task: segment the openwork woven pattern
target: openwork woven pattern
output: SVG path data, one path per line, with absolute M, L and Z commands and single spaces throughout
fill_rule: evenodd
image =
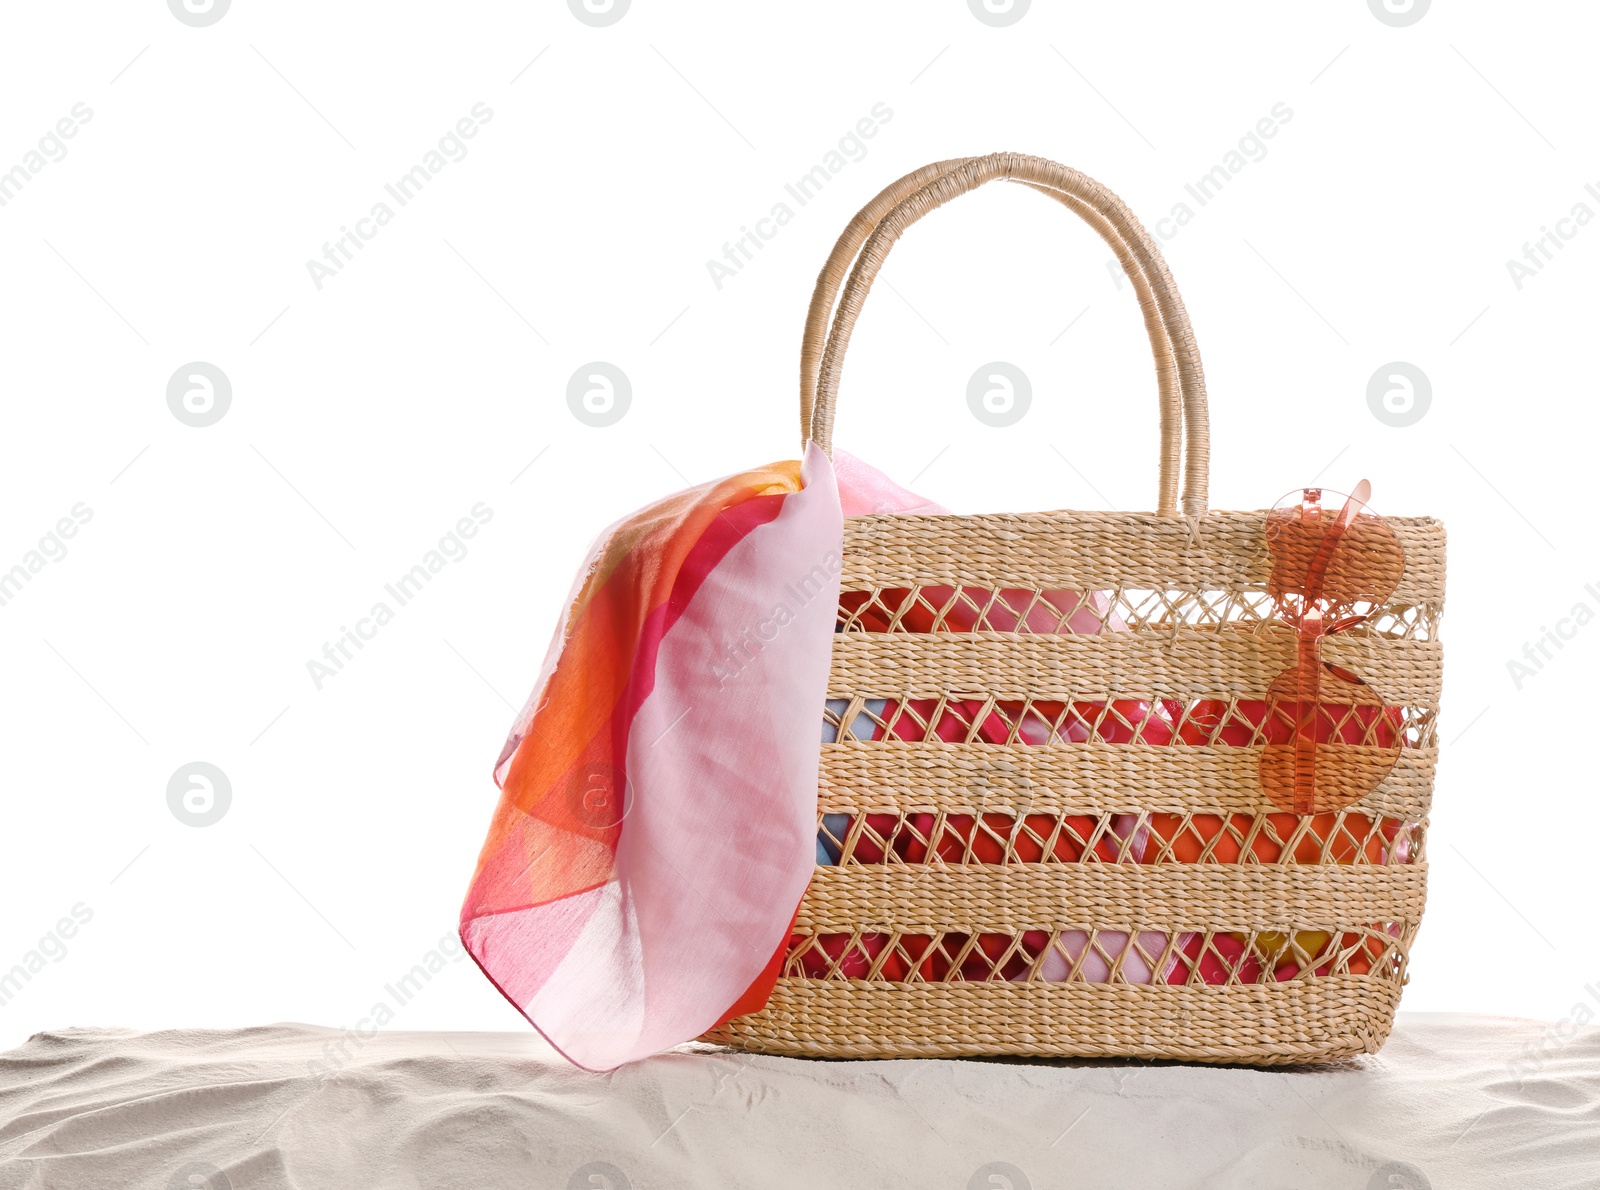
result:
M 1333 707 L 1319 727 L 1318 756 L 1335 753 L 1316 794 L 1341 807 L 1329 813 L 1286 814 L 1262 791 L 1261 754 L 1294 728 L 1269 712 L 1268 689 L 1296 660 L 1296 640 L 1268 593 L 1267 512 L 1206 512 L 1208 457 L 1204 382 L 1187 317 L 1155 244 L 1119 199 L 1076 171 L 1035 158 L 1002 154 L 928 166 L 887 188 L 849 225 L 817 283 L 802 354 L 802 432 L 828 448 L 844 349 L 867 290 L 897 236 L 929 210 L 994 178 L 1021 181 L 1062 201 L 1104 237 L 1133 281 L 1156 358 L 1162 417 L 1158 512 L 1153 514 L 1061 512 L 972 516 L 891 515 L 848 518 L 819 777 L 819 851 L 827 852 L 801 904 L 780 980 L 766 1007 L 709 1032 L 705 1039 L 752 1051 L 845 1058 L 994 1054 L 1116 1056 L 1283 1065 L 1376 1051 L 1389 1032 L 1425 901 L 1427 823 L 1437 757 L 1446 535 L 1434 519 L 1388 519 L 1405 553 L 1399 585 L 1354 628 L 1323 638 L 1322 659 L 1367 681 L 1383 705 Z M 1361 772 L 1388 772 L 1374 789 Z
M 1424 902 L 1426 829 L 1436 757 L 1444 532 L 1434 520 L 1392 520 L 1407 549 L 1406 583 L 1367 628 L 1330 646 L 1390 698 L 1396 718 L 1355 726 L 1346 748 L 1397 723 L 1402 758 L 1379 788 L 1340 812 L 1295 816 L 1266 806 L 1256 773 L 1265 727 L 1244 714 L 1293 654 L 1292 638 L 1263 613 L 1263 513 L 1211 514 L 1186 527 L 1148 517 L 1062 513 L 999 518 L 865 517 L 846 522 L 845 577 L 826 716 L 839 742 L 822 745 L 819 828 L 838 861 L 819 870 L 803 903 L 780 984 L 768 1006 L 707 1036 L 746 1049 L 810 1055 L 1115 1054 L 1225 1061 L 1298 1062 L 1375 1050 L 1389 1031 Z M 972 605 L 1095 586 L 1106 596 L 1083 601 L 1124 620 L 1126 631 L 1060 636 L 1015 631 L 854 632 L 865 604 L 892 611 L 930 589 L 957 590 Z M 978 739 L 975 719 L 1011 725 L 1006 744 Z M 1046 743 L 1024 743 L 1019 725 L 1032 719 Z M 1195 534 L 1182 559 L 1161 541 Z M 937 736 L 928 725 L 954 720 L 961 730 Z M 1151 583 L 1150 560 L 1174 577 Z

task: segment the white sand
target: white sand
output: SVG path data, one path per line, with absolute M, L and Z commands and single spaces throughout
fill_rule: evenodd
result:
M 533 1034 L 383 1033 L 353 1046 L 320 1078 L 308 1070 L 342 1034 L 305 1025 L 147 1033 L 89 1028 L 39 1034 L 0 1059 L 0 1188 L 165 1188 L 172 1186 L 241 1190 L 395 1188 L 680 1187 L 1065 1187 L 1413 1188 L 1600 1187 L 1600 1029 L 1488 1018 L 1405 1015 L 1382 1055 L 1326 1070 L 1283 1072 L 1179 1066 L 952 1061 L 812 1062 L 703 1051 L 670 1053 L 602 1076 L 563 1065 Z M 1382 1167 L 1393 1160 L 1413 1165 L 1424 1181 Z M 982 1170 L 991 1161 L 1020 1170 Z

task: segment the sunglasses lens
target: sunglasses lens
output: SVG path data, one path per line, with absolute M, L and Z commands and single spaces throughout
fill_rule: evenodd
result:
M 1369 614 L 1391 596 L 1399 583 L 1405 564 L 1403 548 L 1389 525 L 1358 502 L 1333 492 L 1323 492 L 1316 502 L 1300 493 L 1268 514 L 1266 540 L 1273 564 L 1268 584 L 1268 593 L 1291 618 L 1312 607 L 1321 607 L 1325 623 Z
M 1299 665 L 1281 674 L 1272 684 L 1267 699 L 1266 743 L 1258 769 L 1263 790 L 1278 809 L 1298 814 L 1334 812 L 1359 801 L 1384 781 L 1398 760 L 1402 738 L 1401 710 L 1386 705 L 1373 689 L 1348 671 L 1318 661 L 1314 673 Z

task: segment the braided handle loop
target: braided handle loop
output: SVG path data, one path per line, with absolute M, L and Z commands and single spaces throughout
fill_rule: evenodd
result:
M 819 276 L 807 318 L 801 363 L 801 419 L 803 439 L 829 450 L 844 354 L 866 295 L 893 245 L 910 225 L 939 206 L 992 180 L 1013 180 L 1050 195 L 1084 219 L 1112 248 L 1136 291 L 1156 362 L 1160 407 L 1160 476 L 1157 511 L 1162 516 L 1179 516 L 1179 474 L 1183 476 L 1182 513 L 1195 516 L 1206 510 L 1208 482 L 1209 434 L 1203 370 L 1188 316 L 1157 244 L 1127 206 L 1109 190 L 1075 170 L 1037 157 L 999 153 L 936 163 L 904 176 L 876 196 L 847 226 Z

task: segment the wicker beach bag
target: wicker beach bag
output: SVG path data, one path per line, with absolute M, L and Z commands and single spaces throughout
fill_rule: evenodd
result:
M 1035 157 L 1001 154 L 933 164 L 892 184 L 851 222 L 820 274 L 802 354 L 802 435 L 829 449 L 843 356 L 863 300 L 892 246 L 908 226 L 943 203 L 997 178 L 1024 183 L 1061 201 L 1106 239 L 1136 290 L 1157 364 L 1161 446 L 1157 511 L 863 516 L 845 520 L 839 627 L 832 654 L 819 785 L 819 829 L 833 862 L 819 865 L 801 904 L 780 980 L 765 1008 L 716 1028 L 705 1039 L 752 1052 L 839 1057 L 994 1055 L 1113 1056 L 1270 1064 L 1325 1060 L 1378 1050 L 1391 1028 L 1426 895 L 1424 839 L 1436 762 L 1445 535 L 1435 519 L 1387 518 L 1405 563 L 1391 594 L 1357 625 L 1326 639 L 1323 658 L 1358 675 L 1383 696 L 1382 716 L 1349 722 L 1316 748 L 1316 764 L 1338 774 L 1392 746 L 1398 758 L 1377 787 L 1315 813 L 1286 813 L 1263 793 L 1261 707 L 1275 678 L 1295 664 L 1297 632 L 1274 617 L 1265 512 L 1209 511 L 1206 390 L 1188 318 L 1156 244 L 1120 199 L 1079 172 Z

